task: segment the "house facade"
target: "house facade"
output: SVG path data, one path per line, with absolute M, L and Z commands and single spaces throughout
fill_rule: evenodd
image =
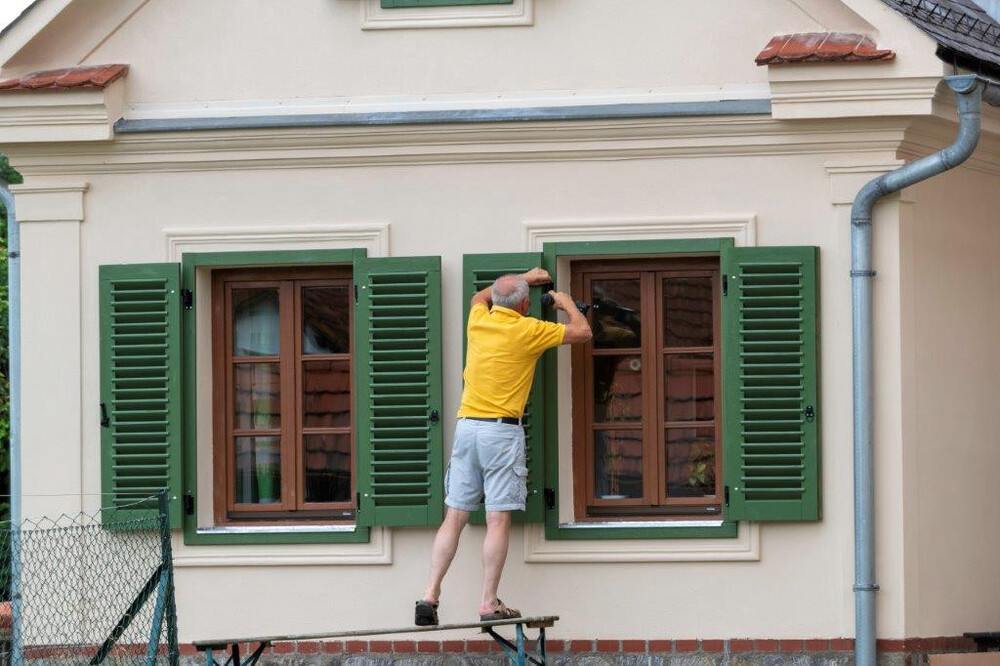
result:
M 529 614 L 559 614 L 551 649 L 571 655 L 783 655 L 789 658 L 847 658 L 855 635 L 850 207 L 864 183 L 953 142 L 958 124 L 939 43 L 899 8 L 877 0 L 745 0 L 726 2 L 555 0 L 329 0 L 206 2 L 195 0 L 39 0 L 0 36 L 0 146 L 25 179 L 13 189 L 22 236 L 23 448 L 20 472 L 25 517 L 104 507 L 109 514 L 148 511 L 143 498 L 163 486 L 170 489 L 180 641 L 405 625 L 423 588 L 462 382 L 464 319 L 472 292 L 497 276 L 541 265 L 588 308 L 596 338 L 584 348 L 553 351 L 540 362 L 528 408 L 528 508 L 513 531 L 500 597 Z M 886 658 L 972 648 L 964 632 L 1000 629 L 998 446 L 1000 414 L 991 404 L 1000 368 L 998 329 L 1000 112 L 984 104 L 980 145 L 965 164 L 882 201 L 874 216 L 874 378 L 877 635 Z M 431 640 L 283 646 L 303 654 L 361 652 L 407 658 L 484 651 L 479 634 L 452 632 Z M 482 526 L 472 525 L 442 593 L 442 622 L 474 618 Z M 554 317 L 533 293 L 535 316 Z

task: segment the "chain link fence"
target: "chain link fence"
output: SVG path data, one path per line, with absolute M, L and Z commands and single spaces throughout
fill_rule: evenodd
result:
M 165 496 L 143 500 L 138 506 L 160 507 L 160 511 L 129 511 L 101 512 L 23 520 L 17 527 L 6 521 L 0 524 L 0 547 L 3 557 L 0 578 L 0 666 L 26 664 L 178 664 L 178 655 L 170 538 Z

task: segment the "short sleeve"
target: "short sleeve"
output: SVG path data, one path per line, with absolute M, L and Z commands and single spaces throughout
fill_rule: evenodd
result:
M 476 303 L 470 310 L 467 325 L 467 329 L 476 321 L 484 317 L 488 317 L 489 313 L 488 307 L 482 303 Z
M 561 345 L 564 339 L 566 328 L 565 324 L 545 321 L 531 318 L 528 330 L 527 341 L 528 349 L 537 356 L 546 350 Z

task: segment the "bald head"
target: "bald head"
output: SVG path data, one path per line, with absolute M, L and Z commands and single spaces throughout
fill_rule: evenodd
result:
M 522 311 L 522 305 L 528 297 L 529 289 L 527 282 L 522 276 L 510 274 L 497 278 L 491 288 L 491 301 L 495 305 L 515 310 Z

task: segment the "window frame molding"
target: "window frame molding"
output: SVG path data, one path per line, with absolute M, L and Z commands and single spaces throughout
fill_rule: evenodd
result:
M 546 410 L 545 458 L 545 487 L 555 489 L 555 507 L 545 515 L 545 540 L 664 539 L 736 538 L 738 534 L 737 521 L 718 520 L 715 526 L 702 526 L 704 521 L 696 521 L 698 526 L 684 524 L 691 521 L 663 521 L 662 526 L 643 525 L 639 526 L 620 521 L 609 521 L 605 523 L 565 523 L 560 521 L 560 496 L 564 490 L 560 488 L 559 437 L 559 367 L 566 358 L 559 362 L 546 364 L 545 400 Z M 546 242 L 542 244 L 543 264 L 556 278 L 558 283 L 567 281 L 569 276 L 559 273 L 559 262 L 579 258 L 645 256 L 720 256 L 723 248 L 735 246 L 733 237 L 722 236 L 714 238 L 665 238 L 591 241 L 577 240 Z
M 188 545 L 299 544 L 369 543 L 371 528 L 359 527 L 324 530 L 277 530 L 265 528 L 256 531 L 251 527 L 233 529 L 225 527 L 198 528 L 198 366 L 197 355 L 198 319 L 198 293 L 196 287 L 198 272 L 218 268 L 326 265 L 342 265 L 353 266 L 356 261 L 368 255 L 365 248 L 345 249 L 260 250 L 209 252 L 184 252 L 181 258 L 181 284 L 183 289 L 191 289 L 194 295 L 194 306 L 182 310 L 183 406 L 182 481 L 183 492 L 195 494 L 195 511 L 183 516 L 184 543 Z M 205 316 L 212 318 L 209 311 Z
M 515 0 L 507 4 L 457 4 L 446 6 L 424 6 L 385 8 L 381 7 L 381 0 L 360 0 L 361 28 L 365 30 L 431 28 L 460 28 L 514 26 L 530 26 L 534 24 L 534 0 Z

